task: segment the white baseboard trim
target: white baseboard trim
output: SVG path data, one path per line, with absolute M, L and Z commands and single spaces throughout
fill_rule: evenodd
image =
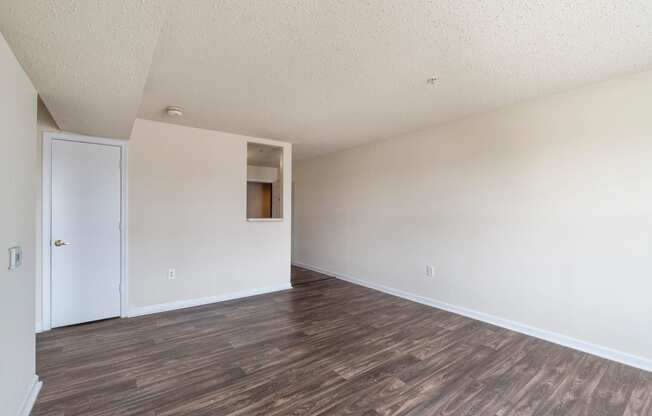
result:
M 268 287 L 229 293 L 222 295 L 199 298 L 152 305 L 130 308 L 127 315 L 129 317 L 133 317 L 168 311 L 198 306 L 230 300 L 248 297 L 263 294 L 286 290 L 292 288 L 290 282 L 282 284 Z
M 39 379 L 38 375 L 34 375 L 31 383 L 23 400 L 19 409 L 18 416 L 29 416 L 31 412 L 37 397 L 39 393 L 43 383 Z
M 610 360 L 648 371 L 652 371 L 652 360 L 588 342 L 557 333 L 470 309 L 454 305 L 371 282 L 361 279 L 332 272 L 328 270 L 295 261 L 291 264 L 331 276 L 356 284 L 422 304 L 444 310 L 470 318 L 548 341 L 560 345 Z
M 43 332 L 41 323 L 40 322 L 36 322 L 35 325 L 35 333 L 38 333 Z

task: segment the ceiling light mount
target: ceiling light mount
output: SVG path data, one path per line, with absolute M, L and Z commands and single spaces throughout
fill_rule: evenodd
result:
M 183 115 L 183 108 L 179 106 L 168 106 L 166 109 L 166 113 L 170 116 L 175 117 L 179 117 Z

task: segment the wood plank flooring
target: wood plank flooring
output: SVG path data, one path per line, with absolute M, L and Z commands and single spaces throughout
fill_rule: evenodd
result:
M 293 287 L 296 287 L 305 284 L 312 283 L 323 280 L 329 279 L 333 279 L 335 277 L 330 276 L 310 270 L 304 268 L 293 266 L 291 276 L 291 283 Z
M 37 335 L 37 372 L 45 383 L 32 415 L 194 415 L 199 416 L 274 415 L 488 415 L 497 416 L 536 415 L 639 416 L 652 415 L 652 374 L 439 310 L 414 303 L 331 278 L 304 285 L 282 292 L 131 319 L 116 319 L 54 330 Z

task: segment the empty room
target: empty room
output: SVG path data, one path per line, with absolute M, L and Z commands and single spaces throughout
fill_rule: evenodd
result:
M 387 0 L 0 0 L 0 416 L 431 416 L 652 416 L 652 3 L 648 0 L 455 1 Z

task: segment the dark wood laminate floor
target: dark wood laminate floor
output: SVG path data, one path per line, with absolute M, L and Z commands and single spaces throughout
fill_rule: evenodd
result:
M 291 275 L 291 283 L 293 287 L 296 287 L 305 284 L 312 283 L 323 280 L 329 279 L 333 279 L 334 277 L 303 268 L 295 266 L 293 265 Z
M 365 415 L 536 415 L 635 416 L 652 415 L 652 374 L 469 319 L 330 278 L 278 293 L 136 318 L 111 320 L 50 331 L 37 336 L 37 371 L 45 383 L 32 415 L 248 415 Z

